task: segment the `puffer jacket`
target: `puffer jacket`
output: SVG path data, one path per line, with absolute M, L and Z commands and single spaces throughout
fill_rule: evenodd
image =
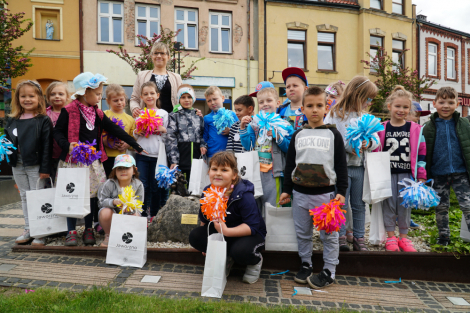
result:
M 203 138 L 204 130 L 204 119 L 196 114 L 196 110 L 188 109 L 184 109 L 182 108 L 176 112 L 174 112 L 169 114 L 169 119 L 167 133 L 164 139 L 168 158 L 171 164 L 178 164 L 181 170 L 189 170 L 191 167 L 191 159 L 200 157 L 200 147 L 208 148 Z
M 18 157 L 18 149 L 20 150 L 21 158 L 24 166 L 31 166 L 40 165 L 39 173 L 50 174 L 52 169 L 53 126 L 50 118 L 46 115 L 37 115 L 36 117 L 29 119 L 22 119 L 8 118 L 5 129 L 6 138 L 13 143 L 17 150 L 12 150 L 13 153 L 9 156 L 9 165 L 16 168 Z

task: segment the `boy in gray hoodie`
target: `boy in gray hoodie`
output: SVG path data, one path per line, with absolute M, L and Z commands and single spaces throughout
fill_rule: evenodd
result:
M 284 181 L 283 192 L 280 198 L 280 204 L 289 203 L 291 194 L 293 196 L 292 209 L 298 244 L 299 255 L 302 262 L 301 269 L 293 279 L 299 283 L 308 283 L 312 288 L 319 289 L 334 283 L 336 265 L 339 263 L 339 236 L 337 232 L 327 233 L 322 230 L 319 235 L 323 243 L 323 249 L 324 269 L 317 275 L 312 275 L 313 221 L 309 210 L 328 202 L 332 199 L 336 199 L 344 204 L 348 180 L 346 156 L 343 140 L 341 135 L 334 125 L 325 125 L 323 119 L 326 109 L 326 96 L 324 90 L 318 87 L 310 87 L 304 92 L 301 111 L 307 117 L 308 123 L 294 133 L 288 149 Z

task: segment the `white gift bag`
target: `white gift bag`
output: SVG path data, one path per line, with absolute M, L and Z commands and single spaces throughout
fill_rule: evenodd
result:
M 209 224 L 208 226 L 208 239 L 205 262 L 202 285 L 201 296 L 208 297 L 221 298 L 227 282 L 226 275 L 227 244 L 222 233 L 215 233 L 209 236 Z
M 208 167 L 202 158 L 198 159 L 193 159 L 192 162 L 188 190 L 192 195 L 197 196 L 201 196 L 203 191 L 205 187 L 211 184 L 208 173 Z
M 387 238 L 383 218 L 382 202 L 372 204 L 372 211 L 370 215 L 370 226 L 369 239 L 369 243 L 373 245 L 379 245 L 385 242 L 386 238 Z
M 160 136 L 159 146 L 159 150 L 156 167 L 156 172 L 158 172 L 158 166 L 161 165 L 168 167 L 168 164 L 166 151 L 165 146 L 163 141 Z
M 259 160 L 258 151 L 248 151 L 250 152 L 239 153 L 235 153 L 237 160 L 238 169 L 240 174 L 241 178 L 245 179 L 249 181 L 254 184 L 255 190 L 254 197 L 257 198 L 263 196 L 263 191 L 261 181 L 260 167 Z
M 267 233 L 265 243 L 265 250 L 270 251 L 298 251 L 298 245 L 293 216 L 292 207 L 275 207 L 268 203 L 266 203 L 265 208 Z
M 68 218 L 56 215 L 56 209 L 54 204 L 56 189 L 54 188 L 43 189 L 39 190 L 38 187 L 39 179 L 35 190 L 27 191 L 26 194 L 29 224 L 31 237 L 37 237 L 39 238 L 68 230 L 67 225 L 67 219 Z M 53 187 L 52 178 L 51 180 L 51 186 Z
M 112 219 L 109 241 L 107 250 L 106 261 L 107 264 L 113 264 L 121 266 L 129 266 L 142 268 L 145 264 L 147 260 L 147 218 L 135 216 L 127 215 L 113 214 Z
M 56 215 L 75 218 L 82 218 L 90 214 L 90 187 L 89 168 L 85 167 L 80 167 L 78 168 L 59 168 L 58 172 L 54 205 L 56 210 Z
M 460 235 L 461 239 L 465 242 L 470 242 L 470 232 L 466 223 L 464 216 L 462 216 L 461 224 L 461 228 Z
M 390 158 L 389 152 L 375 152 L 371 153 L 365 153 L 365 160 L 364 165 L 365 167 L 363 189 L 363 201 L 369 204 L 373 204 L 384 200 L 392 196 L 391 181 Z

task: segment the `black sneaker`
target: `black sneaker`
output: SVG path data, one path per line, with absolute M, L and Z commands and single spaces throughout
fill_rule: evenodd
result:
M 301 268 L 297 274 L 294 278 L 294 281 L 298 283 L 305 284 L 307 283 L 307 278 L 311 276 L 312 272 L 313 271 L 311 266 L 306 262 L 303 262 Z
M 437 244 L 443 246 L 448 246 L 450 244 L 450 240 L 449 237 L 441 236 L 440 236 L 438 240 Z
M 311 287 L 315 289 L 321 289 L 329 285 L 333 284 L 335 280 L 331 277 L 331 273 L 328 269 L 324 269 L 317 275 L 313 275 L 308 278 L 307 281 L 310 286 Z

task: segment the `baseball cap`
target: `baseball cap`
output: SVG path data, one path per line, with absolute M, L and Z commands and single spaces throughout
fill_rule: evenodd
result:
M 421 114 L 419 115 L 424 116 L 426 116 L 432 113 L 430 112 L 432 111 L 426 111 L 422 110 L 422 108 L 420 104 L 421 103 L 415 102 L 417 101 L 412 101 L 412 103 L 415 108 L 416 112 L 420 112 Z
M 265 81 L 261 81 L 256 87 L 255 92 L 254 92 L 248 95 L 251 97 L 256 97 L 258 92 L 263 89 L 268 88 L 275 88 L 273 84 L 271 82 Z
M 136 164 L 135 159 L 130 155 L 126 154 L 122 154 L 117 156 L 116 157 L 114 163 L 113 169 L 117 167 L 129 167 L 136 166 Z
M 304 72 L 302 69 L 295 67 L 288 67 L 282 71 L 282 77 L 284 81 L 285 84 L 287 79 L 287 78 L 291 76 L 296 76 L 303 80 L 307 87 L 308 85 L 308 81 Z

